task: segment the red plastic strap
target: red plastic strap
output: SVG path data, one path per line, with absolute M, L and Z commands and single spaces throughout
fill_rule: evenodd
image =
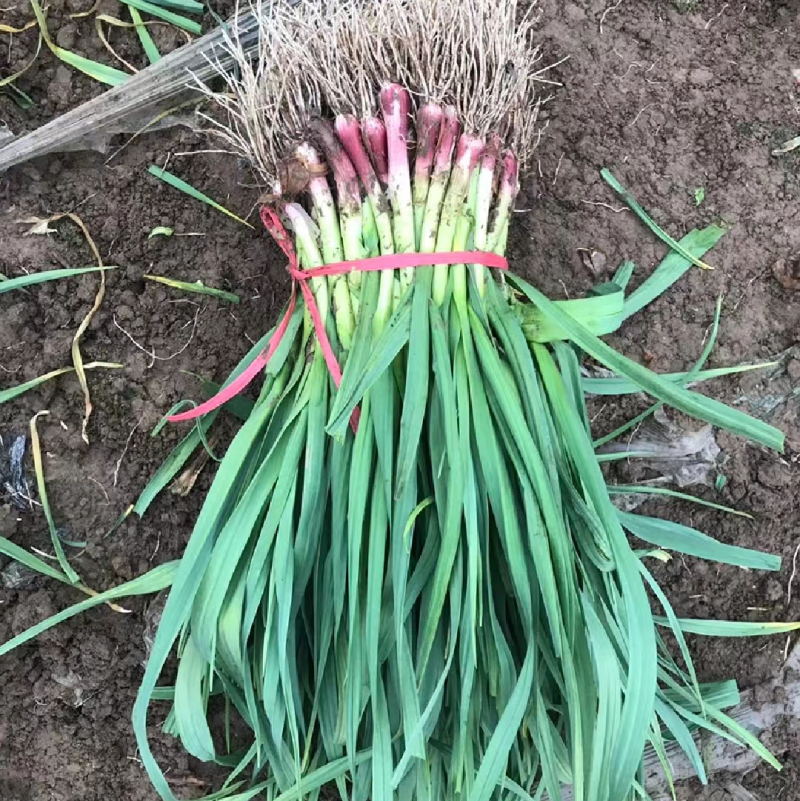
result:
M 508 269 L 508 263 L 505 258 L 496 254 L 482 251 L 468 251 L 441 253 L 409 253 L 388 255 L 353 261 L 344 261 L 308 270 L 300 270 L 297 255 L 290 237 L 274 210 L 264 205 L 261 210 L 262 223 L 288 258 L 288 271 L 293 280 L 291 297 L 285 314 L 270 340 L 267 348 L 235 379 L 210 399 L 191 410 L 169 417 L 169 422 L 179 422 L 193 419 L 216 409 L 242 392 L 249 383 L 264 369 L 282 341 L 296 305 L 298 285 L 311 316 L 317 338 L 328 368 L 336 386 L 340 386 L 342 374 L 326 332 L 317 304 L 308 283 L 309 279 L 358 271 L 392 270 L 434 265 L 479 264 L 496 269 Z M 357 429 L 359 411 L 356 407 L 351 420 L 352 429 Z
M 353 271 L 373 271 L 391 269 L 417 268 L 423 266 L 465 264 L 478 264 L 497 269 L 508 269 L 508 263 L 505 258 L 493 253 L 478 251 L 462 251 L 458 252 L 434 253 L 413 253 L 393 254 L 351 261 L 342 261 L 310 270 L 298 270 L 291 274 L 299 280 L 306 280 L 311 278 L 346 273 Z

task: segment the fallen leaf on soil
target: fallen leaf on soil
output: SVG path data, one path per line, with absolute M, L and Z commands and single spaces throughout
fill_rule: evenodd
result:
M 800 135 L 787 141 L 771 152 L 773 156 L 779 156 L 790 152 L 800 147 Z
M 680 488 L 695 485 L 713 486 L 717 472 L 720 449 L 716 441 L 712 426 L 708 425 L 697 431 L 687 431 L 670 419 L 662 408 L 653 413 L 652 418 L 644 422 L 633 436 L 624 442 L 605 445 L 597 452 L 610 453 L 629 451 L 648 454 L 644 460 L 648 469 L 656 471 L 659 477 L 657 484 L 673 484 Z M 634 505 L 625 510 L 629 511 L 643 502 L 645 496 L 631 500 Z
M 88 445 L 87 425 L 93 409 L 80 347 L 81 338 L 101 304 L 105 293 L 105 275 L 101 270 L 99 287 L 92 307 L 82 321 L 73 338 L 71 352 L 75 371 L 84 394 L 85 410 L 82 426 L 82 439 Z M 66 218 L 70 220 L 79 227 L 100 268 L 104 267 L 102 259 L 95 243 L 82 219 L 74 212 L 55 213 L 47 218 L 32 217 L 18 220 L 20 224 L 30 224 L 34 226 L 23 235 L 44 234 L 56 233 L 56 229 L 49 228 L 49 224 L 54 223 Z
M 578 251 L 583 264 L 591 272 L 594 277 L 598 277 L 605 272 L 608 260 L 606 254 L 602 251 L 597 249 L 579 248 Z
M 21 219 L 17 222 L 24 224 L 33 224 L 30 229 L 23 233 L 23 236 L 40 235 L 48 235 L 52 233 L 56 233 L 58 229 L 52 228 L 48 225 L 52 220 L 48 218 L 34 218 Z
M 150 239 L 156 236 L 162 236 L 171 237 L 173 234 L 173 230 L 171 227 L 163 226 L 157 226 L 150 231 L 147 238 Z

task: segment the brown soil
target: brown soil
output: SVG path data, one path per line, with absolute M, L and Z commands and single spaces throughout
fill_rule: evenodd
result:
M 800 151 L 774 158 L 770 151 L 800 132 L 800 104 L 791 69 L 800 66 L 797 2 L 690 0 L 541 0 L 544 60 L 570 59 L 547 74 L 562 84 L 544 111 L 549 123 L 521 201 L 511 246 L 512 265 L 554 297 L 581 295 L 596 281 L 581 261 L 579 248 L 601 249 L 611 270 L 625 257 L 637 261 L 636 282 L 650 271 L 666 251 L 620 203 L 598 175 L 608 165 L 671 234 L 722 219 L 731 230 L 709 256 L 714 272 L 690 271 L 676 288 L 612 338 L 615 347 L 660 371 L 687 369 L 700 352 L 718 293 L 726 295 L 719 341 L 711 366 L 766 359 L 797 345 L 800 302 L 776 262 L 794 265 L 800 246 Z M 182 552 L 212 471 L 207 470 L 187 499 L 165 494 L 141 521 L 130 519 L 111 536 L 105 536 L 122 510 L 131 503 L 181 434 L 175 427 L 152 439 L 148 434 L 161 415 L 181 398 L 198 396 L 188 369 L 220 381 L 273 320 L 289 289 L 280 258 L 260 230 L 251 231 L 170 189 L 145 173 L 151 163 L 162 164 L 239 212 L 247 214 L 259 195 L 243 166 L 221 156 L 180 154 L 205 147 L 203 138 L 183 130 L 142 136 L 110 163 L 93 152 L 54 156 L 23 166 L 0 178 L 0 273 L 14 277 L 26 271 L 91 264 L 91 253 L 70 223 L 58 223 L 56 235 L 24 237 L 19 219 L 75 209 L 88 226 L 106 262 L 120 267 L 108 276 L 107 297 L 83 339 L 85 359 L 124 362 L 125 370 L 89 374 L 94 409 L 87 447 L 79 437 L 83 403 L 75 377 L 65 376 L 0 408 L 0 435 L 24 433 L 35 411 L 51 411 L 39 424 L 50 496 L 57 520 L 88 546 L 70 555 L 85 581 L 96 588 L 110 587 Z M 127 616 L 100 607 L 0 659 L 0 796 L 9 801 L 152 801 L 155 797 L 137 757 L 129 719 L 144 657 L 145 600 L 133 600 Z M 721 435 L 727 486 L 706 496 L 748 510 L 753 522 L 678 503 L 651 502 L 647 510 L 690 523 L 728 542 L 765 548 L 784 557 L 781 574 L 764 575 L 677 558 L 662 574 L 679 614 L 737 619 L 794 619 L 800 614 L 800 583 L 787 609 L 787 588 L 800 532 L 795 455 L 800 451 L 796 401 L 779 401 L 800 376 L 800 360 L 788 360 L 787 375 L 768 383 L 756 375 L 713 383 L 714 395 L 728 401 L 776 398 L 768 419 L 788 433 L 784 457 Z M 0 296 L 0 389 L 69 364 L 71 336 L 92 303 L 99 279 L 86 276 Z M 38 104 L 25 112 L 0 95 L 0 117 L 16 132 L 32 128 L 99 90 L 45 53 L 19 84 Z M 777 672 L 785 639 L 723 642 L 695 638 L 692 644 L 703 679 L 734 677 L 744 686 L 755 686 Z M 21 586 L 0 589 L 0 642 L 76 599 L 73 591 L 36 576 Z M 798 799 L 798 730 L 785 731 L 771 743 L 787 762 L 783 774 L 762 768 L 740 782 L 760 799 Z M 213 785 L 214 774 L 158 732 L 165 708 L 151 714 L 158 754 L 180 794 L 188 798 Z M 27 547 L 50 548 L 41 508 L 30 511 L 0 505 L 0 534 Z M 236 307 L 200 295 L 185 296 L 141 278 L 145 271 L 230 289 L 244 300 Z M 634 400 L 615 410 L 598 406 L 597 431 L 610 430 L 640 405 Z M 12 40 L 11 72 L 24 63 L 33 33 Z M 103 58 L 81 26 L 67 44 L 92 57 Z M 80 3 L 51 3 L 54 36 Z M 204 235 L 146 239 L 156 225 Z M 721 784 L 712 793 L 684 787 L 684 798 L 727 798 Z M 26 12 L 4 12 L 3 22 L 25 22 Z M 117 325 L 158 358 L 152 361 Z M 695 205 L 694 189 L 706 191 L 702 205 Z

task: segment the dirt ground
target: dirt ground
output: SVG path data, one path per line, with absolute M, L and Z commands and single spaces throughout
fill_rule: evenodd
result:
M 800 317 L 800 150 L 775 157 L 770 152 L 800 132 L 800 96 L 791 70 L 800 67 L 800 3 L 765 0 L 541 0 L 543 63 L 570 57 L 547 74 L 557 85 L 543 115 L 548 124 L 520 202 L 510 249 L 512 266 L 554 297 L 581 296 L 596 280 L 582 263 L 579 248 L 601 250 L 611 271 L 625 257 L 637 262 L 634 283 L 642 280 L 666 252 L 602 182 L 599 169 L 607 165 L 676 238 L 697 226 L 722 221 L 731 229 L 709 256 L 714 272 L 690 271 L 677 287 L 610 339 L 626 354 L 660 371 L 687 370 L 700 353 L 719 292 L 726 296 L 714 366 L 767 359 L 797 346 Z M 26 237 L 18 219 L 74 210 L 85 221 L 111 272 L 104 302 L 84 337 L 84 359 L 122 362 L 126 369 L 89 374 L 94 409 L 87 446 L 80 437 L 83 398 L 74 376 L 65 376 L 0 408 L 0 433 L 7 444 L 39 410 L 50 410 L 39 422 L 50 499 L 58 521 L 87 546 L 70 554 L 88 585 L 107 588 L 181 554 L 212 472 L 207 469 L 188 498 L 164 494 L 141 520 L 130 518 L 112 535 L 106 534 L 182 434 L 179 426 L 149 437 L 160 416 L 181 398 L 198 396 L 197 382 L 185 370 L 221 381 L 272 321 L 289 290 L 281 259 L 260 230 L 250 230 L 172 190 L 146 173 L 149 164 L 160 163 L 241 214 L 251 212 L 258 195 L 246 168 L 225 156 L 187 154 L 208 146 L 201 136 L 182 129 L 143 136 L 109 162 L 99 153 L 62 154 L 38 160 L 0 177 L 0 271 L 5 275 L 92 263 L 91 253 L 71 223 L 58 223 L 56 235 Z M 128 616 L 100 607 L 0 659 L 0 797 L 7 801 L 153 801 L 156 797 L 137 758 L 129 717 L 142 669 L 148 600 L 130 600 Z M 753 521 L 675 502 L 651 502 L 646 510 L 691 524 L 727 542 L 760 547 L 783 556 L 783 571 L 769 576 L 677 558 L 662 574 L 679 615 L 786 621 L 800 615 L 800 582 L 787 605 L 793 554 L 800 540 L 797 401 L 785 398 L 800 377 L 800 360 L 787 357 L 782 375 L 770 381 L 755 375 L 709 384 L 716 397 L 756 410 L 788 434 L 783 457 L 721 435 L 726 486 L 705 496 L 752 512 Z M 0 296 L 0 389 L 70 364 L 71 337 L 92 303 L 99 280 L 93 275 Z M 18 83 L 37 103 L 25 112 L 0 94 L 0 118 L 16 133 L 35 127 L 99 91 L 98 86 L 45 53 Z M 702 679 L 735 677 L 743 687 L 759 685 L 775 673 L 782 662 L 786 639 L 721 642 L 694 638 L 692 645 Z M 43 578 L 19 576 L 0 558 L 0 643 L 76 599 L 74 592 Z M 757 799 L 800 799 L 800 730 L 789 727 L 769 742 L 786 763 L 782 774 L 762 767 L 739 780 Z M 177 794 L 192 798 L 213 786 L 215 774 L 159 733 L 166 707 L 151 713 L 152 737 Z M 16 510 L 0 495 L 0 534 L 26 547 L 50 550 L 42 509 Z M 67 14 L 90 7 L 90 0 L 57 0 L 49 4 L 53 34 L 71 25 L 60 44 L 101 59 L 92 25 L 70 22 Z M 241 306 L 179 293 L 142 279 L 146 272 L 205 283 L 241 294 Z M 36 38 L 31 31 L 0 45 L 0 69 L 14 71 L 28 59 Z M 597 405 L 597 433 L 609 430 L 645 404 L 636 399 L 615 410 Z M 683 798 L 732 799 L 719 781 L 709 790 L 691 784 L 680 791 Z M 28 6 L 18 0 L 19 9 L 0 11 L 0 21 L 17 24 L 29 18 Z M 113 40 L 122 54 L 137 61 L 137 43 L 118 33 Z M 146 238 L 158 224 L 188 236 Z

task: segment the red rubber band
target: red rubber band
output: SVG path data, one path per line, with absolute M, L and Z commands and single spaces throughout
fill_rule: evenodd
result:
M 211 398 L 193 409 L 167 418 L 171 423 L 194 419 L 216 409 L 243 391 L 268 363 L 280 344 L 296 306 L 298 284 L 311 317 L 317 338 L 329 371 L 338 389 L 342 379 L 342 374 L 326 332 L 317 304 L 308 283 L 313 278 L 348 273 L 354 270 L 360 271 L 391 270 L 437 265 L 477 264 L 496 269 L 508 270 L 508 263 L 505 258 L 496 254 L 482 251 L 466 251 L 442 253 L 413 253 L 393 254 L 353 261 L 343 261 L 310 270 L 301 270 L 292 241 L 274 210 L 264 205 L 261 210 L 262 223 L 288 258 L 288 273 L 293 278 L 291 298 L 285 314 L 270 340 L 267 348 L 235 379 Z M 351 418 L 351 427 L 356 431 L 360 412 L 356 407 Z

